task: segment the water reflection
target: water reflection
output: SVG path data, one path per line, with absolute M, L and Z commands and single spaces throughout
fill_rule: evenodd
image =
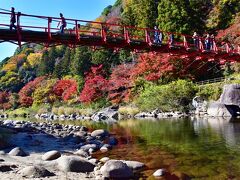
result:
M 180 119 L 140 120 L 133 119 L 120 121 L 116 124 L 109 125 L 105 124 L 99 124 L 90 122 L 76 121 L 56 122 L 58 123 L 80 125 L 85 125 L 93 129 L 97 129 L 102 128 L 107 129 L 117 137 L 119 144 L 113 150 L 103 154 L 97 155 L 99 157 L 108 156 L 111 158 L 120 159 L 135 160 L 143 162 L 147 165 L 148 168 L 144 176 L 150 176 L 157 168 L 166 168 L 172 173 L 176 173 L 180 172 L 189 176 L 195 179 L 238 179 L 240 176 L 240 123 L 235 120 L 226 118 L 199 118 L 195 117 L 193 118 Z
M 205 118 L 195 117 L 191 119 L 193 123 L 195 133 L 199 133 L 200 130 L 204 128 L 210 128 L 213 130 L 225 139 L 225 141 L 226 145 L 233 146 L 239 146 L 240 144 L 240 124 L 238 119 L 234 119 L 229 117 L 211 117 Z
M 161 166 L 166 166 L 174 171 L 178 170 L 190 176 L 190 177 L 208 179 L 226 179 L 236 177 L 240 177 L 240 150 L 239 146 L 240 142 L 239 136 L 240 128 L 240 123 L 232 123 L 232 119 L 214 118 L 203 119 L 199 118 L 187 119 L 164 119 L 156 121 L 146 120 L 134 120 L 120 121 L 119 126 L 125 131 L 126 131 L 133 136 L 135 147 L 135 152 L 145 152 L 139 157 L 143 156 L 151 162 L 156 168 L 156 164 L 161 164 Z M 173 155 L 174 155 L 174 161 L 168 159 L 158 154 L 162 154 L 162 150 Z M 165 160 L 168 164 L 162 164 Z

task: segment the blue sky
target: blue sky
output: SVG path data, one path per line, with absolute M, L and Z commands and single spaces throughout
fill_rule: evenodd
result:
M 15 7 L 15 11 L 17 12 L 19 11 L 26 14 L 40 15 L 58 17 L 60 12 L 62 12 L 66 18 L 80 19 L 87 20 L 93 20 L 98 17 L 104 8 L 109 5 L 113 5 L 116 0 L 0 0 L 0 8 L 10 10 L 11 7 Z M 6 57 L 12 56 L 17 46 L 9 43 L 0 43 L 0 61 Z M 6 17 L 0 16 L 0 24 L 4 22 L 8 22 L 9 21 Z

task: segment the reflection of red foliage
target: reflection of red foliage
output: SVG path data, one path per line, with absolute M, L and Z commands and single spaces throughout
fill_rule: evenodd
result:
M 53 90 L 54 94 L 55 94 L 59 97 L 63 99 L 65 101 L 70 100 L 73 95 L 77 95 L 77 82 L 75 80 L 71 80 L 68 79 L 64 80 L 59 80 L 55 85 L 53 88 Z
M 41 76 L 43 77 L 39 77 L 28 83 L 20 90 L 19 95 L 19 101 L 22 106 L 27 107 L 31 106 L 33 102 L 33 100 L 32 95 L 35 90 L 45 78 L 45 76 Z
M 81 93 L 80 94 L 80 101 L 83 102 L 87 103 L 95 101 L 104 96 L 106 92 L 106 87 L 108 82 L 105 78 L 104 76 L 104 72 L 102 68 L 102 65 L 101 65 L 97 67 L 92 67 L 90 72 L 86 74 L 85 83 L 85 84 Z
M 108 85 L 108 98 L 114 103 L 119 103 L 123 101 L 128 101 L 129 99 L 130 93 L 130 89 L 133 85 L 133 83 L 131 77 L 132 73 L 133 65 L 122 64 L 114 68 L 110 77 Z

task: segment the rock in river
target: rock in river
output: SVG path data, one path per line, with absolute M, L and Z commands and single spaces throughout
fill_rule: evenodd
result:
M 133 173 L 132 171 L 126 164 L 119 160 L 109 160 L 102 166 L 100 170 L 103 176 L 107 178 L 116 178 L 121 179 L 119 178 L 125 179 L 133 177 Z
M 93 171 L 95 166 L 91 163 L 85 159 L 83 158 L 72 156 L 62 156 L 57 160 L 58 162 L 58 167 L 61 171 L 68 172 L 80 172 L 84 173 Z
M 92 137 L 95 137 L 99 136 L 103 138 L 107 136 L 108 136 L 109 133 L 105 130 L 101 129 L 100 129 L 93 131 L 91 134 Z
M 47 152 L 42 156 L 42 160 L 48 161 L 57 159 L 58 158 L 61 156 L 60 152 L 56 151 L 57 150 L 53 150 L 48 152 Z
M 13 149 L 9 152 L 9 155 L 14 156 L 27 156 L 27 152 L 26 154 L 20 147 L 17 147 Z
M 53 176 L 54 174 L 50 172 L 46 169 L 42 167 L 38 166 L 30 166 L 26 167 L 19 171 L 19 172 L 23 177 L 34 178 L 39 178 L 44 177 Z

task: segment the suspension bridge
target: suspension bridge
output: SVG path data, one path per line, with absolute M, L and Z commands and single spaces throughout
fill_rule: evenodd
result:
M 63 34 L 59 33 L 59 30 L 56 25 L 62 18 L 43 16 L 24 14 L 19 12 L 15 14 L 17 21 L 15 30 L 10 30 L 9 20 L 10 22 L 11 12 L 0 12 L 0 43 L 5 42 L 10 42 L 19 45 L 20 48 L 23 43 L 35 43 L 43 44 L 48 47 L 63 44 L 71 47 L 82 46 L 105 47 L 103 48 L 120 49 L 122 48 L 134 51 L 140 51 L 155 52 L 168 53 L 178 55 L 193 55 L 199 58 L 206 58 L 211 60 L 220 59 L 223 64 L 227 61 L 234 62 L 240 60 L 240 45 L 232 45 L 226 42 L 218 42 L 213 40 L 211 49 L 207 50 L 204 45 L 204 39 L 199 38 L 199 46 L 196 48 L 193 43 L 192 36 L 177 33 L 160 31 L 155 29 L 145 28 L 115 24 L 90 21 L 73 19 L 66 18 L 67 26 Z M 157 31 L 163 33 L 166 38 L 160 44 L 154 42 L 154 33 Z M 169 38 L 170 34 L 174 34 L 178 38 L 172 43 Z

